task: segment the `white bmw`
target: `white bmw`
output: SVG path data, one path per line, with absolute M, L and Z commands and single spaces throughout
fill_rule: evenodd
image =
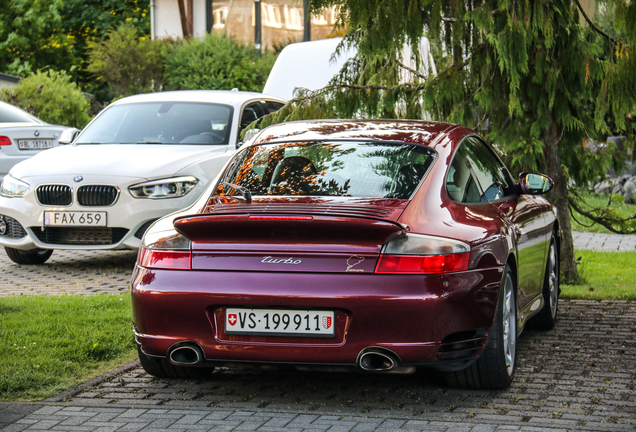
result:
M 95 117 L 71 144 L 48 150 L 14 166 L 0 184 L 0 242 L 10 259 L 19 264 L 43 264 L 55 249 L 137 249 L 144 232 L 158 218 L 193 204 L 235 151 L 241 129 L 261 117 L 282 107 L 285 100 L 257 93 L 230 91 L 180 91 L 131 96 L 115 102 Z
M 58 146 L 58 140 L 62 132 L 69 128 L 62 126 L 49 124 L 13 105 L 0 101 L 0 181 L 14 165 L 31 157 L 41 151 Z

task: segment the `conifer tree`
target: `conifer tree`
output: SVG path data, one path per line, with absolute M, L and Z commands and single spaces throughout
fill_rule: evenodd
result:
M 558 210 L 563 236 L 562 249 L 562 276 L 571 282 L 578 278 L 574 254 L 570 220 L 571 205 L 582 211 L 576 190 L 603 176 L 612 163 L 620 169 L 625 158 L 611 147 L 592 152 L 585 144 L 594 140 L 603 142 L 610 132 L 609 119 L 614 130 L 628 135 L 628 143 L 633 147 L 632 128 L 626 117 L 636 106 L 636 2 L 628 0 L 609 0 L 601 5 L 612 14 L 613 36 L 602 30 L 584 11 L 577 0 L 311 0 L 312 11 L 318 12 L 326 7 L 338 6 L 340 27 L 346 32 L 340 48 L 357 47 L 357 55 L 326 88 L 315 92 L 298 91 L 294 101 L 265 122 L 275 122 L 307 118 L 349 118 L 353 117 L 384 118 L 432 118 L 460 123 L 476 129 L 507 155 L 508 165 L 515 171 L 543 171 L 555 181 L 555 187 L 548 197 Z M 420 61 L 416 48 L 422 36 L 426 36 L 434 48 L 438 72 L 437 76 L 427 76 L 407 66 L 410 59 L 402 58 L 403 46 L 408 43 L 415 54 L 415 64 Z M 612 215 L 587 211 L 587 215 L 615 231 L 634 230 Z M 399 79 L 406 70 L 416 78 L 406 83 Z

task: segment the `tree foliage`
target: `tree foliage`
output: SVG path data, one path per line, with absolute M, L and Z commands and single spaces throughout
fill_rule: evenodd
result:
M 101 87 L 95 84 L 92 76 L 86 69 L 88 57 L 87 52 L 89 42 L 103 40 L 110 31 L 125 23 L 133 26 L 143 35 L 148 35 L 150 30 L 149 9 L 149 1 L 133 0 L 41 0 L 35 2 L 26 0 L 0 0 L 0 66 L 0 72 L 23 76 L 38 70 L 48 68 L 59 71 L 64 70 L 87 91 L 100 93 Z
M 611 125 L 619 132 L 632 132 L 626 120 L 628 112 L 636 106 L 636 59 L 636 4 L 628 0 L 613 0 L 616 30 L 622 36 L 620 40 L 610 37 L 596 26 L 580 22 L 580 5 L 577 0 L 450 0 L 311 0 L 313 11 L 338 5 L 340 26 L 347 30 L 340 49 L 356 45 L 358 54 L 325 89 L 314 92 L 298 92 L 298 98 L 265 122 L 304 118 L 349 117 L 421 118 L 425 115 L 467 125 L 480 131 L 504 152 L 513 171 L 544 171 L 556 181 L 550 198 L 558 209 L 560 225 L 564 232 L 562 269 L 567 279 L 577 279 L 569 217 L 570 200 L 569 185 L 584 185 L 604 174 L 612 163 L 618 168 L 624 165 L 622 156 L 611 147 L 593 153 L 584 145 L 591 140 L 604 141 Z M 419 82 L 400 83 L 400 71 L 408 60 L 402 57 L 402 48 L 406 43 L 412 47 L 418 62 L 417 44 L 422 36 L 427 36 L 433 45 L 439 74 L 433 77 L 419 76 Z
M 63 36 L 56 32 L 62 21 L 60 10 L 64 2 L 60 0 L 51 0 L 34 2 L 27 0 L 0 0 L 0 63 L 3 72 L 21 76 L 52 64 L 59 64 L 60 60 L 68 55 L 68 43 Z
M 88 69 L 90 45 L 107 39 L 110 33 L 121 26 L 126 25 L 134 27 L 141 37 L 150 37 L 150 16 L 149 12 L 150 4 L 148 0 L 65 0 L 60 11 L 62 22 L 59 30 L 72 44 L 70 51 L 70 57 L 74 60 L 71 67 L 67 64 L 65 69 L 71 72 L 77 82 L 81 84 L 84 90 L 98 95 L 102 99 L 108 98 L 104 91 L 103 83 L 94 81 L 92 73 Z
M 162 47 L 166 42 L 152 40 L 148 37 L 139 36 L 136 28 L 129 24 L 110 31 L 106 39 L 100 42 L 89 42 L 89 62 L 87 71 L 95 75 L 99 81 L 106 83 L 109 87 L 111 95 L 115 97 L 121 97 L 139 93 L 146 93 L 161 90 L 163 71 L 163 64 Z
M 261 59 L 251 47 L 217 34 L 208 34 L 202 39 L 194 38 L 181 40 L 177 43 L 166 47 L 165 60 L 165 81 L 167 89 L 195 90 L 193 89 L 229 90 L 235 87 L 240 90 L 253 91 L 261 91 L 264 85 L 274 60 L 273 55 L 265 55 Z
M 64 72 L 49 71 L 45 72 L 38 71 L 21 80 L 16 87 L 3 89 L 0 93 L 0 99 L 13 104 L 49 123 L 82 128 L 87 124 L 90 118 L 88 114 L 90 104 L 77 85 L 71 82 L 69 76 Z

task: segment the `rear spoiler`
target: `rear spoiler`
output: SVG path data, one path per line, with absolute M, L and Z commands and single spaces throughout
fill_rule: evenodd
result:
M 298 246 L 352 244 L 366 248 L 377 248 L 389 241 L 402 235 L 408 228 L 396 222 L 369 218 L 303 214 L 226 214 L 216 215 L 204 214 L 177 218 L 174 223 L 175 229 L 193 242 L 193 249 L 197 249 L 196 244 L 214 244 L 219 245 L 224 243 L 243 244 L 293 244 Z

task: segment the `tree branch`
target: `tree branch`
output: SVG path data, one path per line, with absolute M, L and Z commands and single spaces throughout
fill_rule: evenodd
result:
M 572 215 L 572 209 L 573 209 L 580 214 L 599 224 L 603 226 L 613 233 L 622 234 L 632 234 L 636 233 L 636 229 L 626 230 L 615 229 L 612 223 L 622 223 L 631 221 L 636 219 L 636 215 L 628 218 L 613 218 L 601 217 L 594 214 L 590 212 L 583 210 L 572 198 L 570 201 L 570 212 Z
M 419 78 L 425 80 L 429 77 L 422 74 L 416 70 L 409 67 L 403 64 L 402 62 L 398 61 L 397 60 L 398 65 L 403 68 L 412 73 Z
M 587 15 L 582 6 L 579 0 L 574 0 L 579 10 L 588 24 L 592 29 L 606 38 L 612 43 L 614 44 L 618 44 L 618 42 L 595 25 Z
M 422 89 L 426 85 L 422 84 L 417 85 L 403 84 L 395 86 L 364 85 L 343 84 L 331 84 L 314 91 L 310 91 L 304 96 L 292 99 L 288 103 L 300 102 L 314 99 L 322 94 L 327 93 L 331 90 L 343 88 L 357 90 L 375 90 L 392 91 L 400 87 L 415 91 Z

